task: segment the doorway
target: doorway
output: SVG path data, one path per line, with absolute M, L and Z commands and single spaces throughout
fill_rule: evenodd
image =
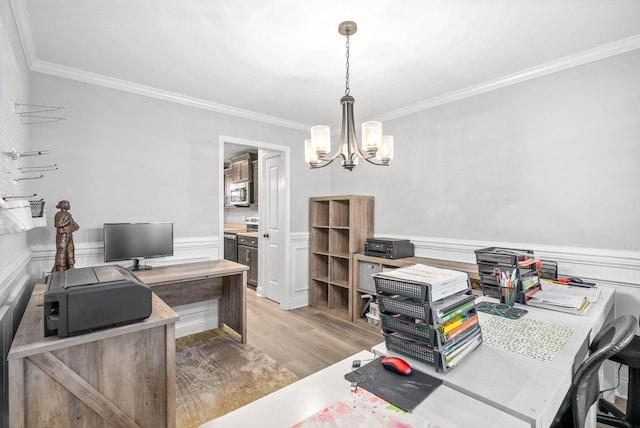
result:
M 224 187 L 224 163 L 230 155 L 237 154 L 241 151 L 258 151 L 258 183 L 255 191 L 258 195 L 257 209 L 259 218 L 258 239 L 258 259 L 259 273 L 256 294 L 261 297 L 266 297 L 279 303 L 282 309 L 289 309 L 289 272 L 288 253 L 290 208 L 289 186 L 290 178 L 289 167 L 290 147 L 227 136 L 219 136 L 219 193 L 220 197 L 219 210 L 219 243 L 224 242 L 224 220 L 230 216 L 238 217 L 238 212 L 223 203 L 225 191 Z M 219 245 L 219 259 L 224 258 L 224 245 Z M 274 182 L 279 184 L 274 192 Z M 273 229 L 274 224 L 278 224 L 276 230 Z M 274 158 L 277 166 L 274 170 Z M 274 171 L 277 173 L 274 181 Z M 265 218 L 269 225 L 264 222 Z

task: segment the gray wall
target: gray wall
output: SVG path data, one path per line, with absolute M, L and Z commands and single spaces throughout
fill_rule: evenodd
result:
M 32 101 L 67 105 L 67 121 L 32 129 L 31 142 L 34 147 L 52 147 L 56 150 L 47 160 L 58 164 L 60 169 L 31 185 L 50 204 L 48 214 L 50 219 L 56 211 L 53 206 L 60 199 L 70 200 L 73 217 L 82 228 L 73 235 L 76 242 L 98 242 L 102 240 L 102 223 L 117 221 L 173 221 L 175 238 L 218 236 L 218 206 L 222 199 L 218 191 L 221 161 L 218 157 L 219 136 L 223 135 L 291 147 L 291 165 L 292 173 L 291 191 L 292 213 L 307 212 L 307 199 L 317 191 L 316 176 L 307 170 L 303 161 L 303 143 L 306 133 L 87 84 L 33 72 L 31 81 Z M 53 242 L 54 228 L 32 230 L 30 244 Z M 307 230 L 307 220 L 295 214 L 291 222 L 292 231 Z M 328 192 L 328 180 L 324 192 Z
M 389 169 L 361 164 L 352 173 L 336 168 L 332 170 L 332 189 L 347 193 L 376 195 L 376 233 L 383 234 L 510 242 L 634 251 L 640 250 L 640 81 L 640 49 L 564 71 L 383 123 L 383 131 L 395 136 L 395 157 Z
M 0 428 L 8 427 L 8 399 L 9 395 L 7 355 L 14 335 L 29 297 L 31 288 L 27 283 L 28 279 L 26 266 L 30 257 L 25 233 L 9 234 L 0 234 Z M 29 131 L 28 126 L 21 125 L 19 116 L 15 114 L 14 102 L 24 103 L 29 101 L 29 84 L 27 66 L 20 47 L 15 26 L 12 19 L 5 19 L 11 16 L 9 2 L 1 1 L 0 6 L 0 151 L 9 152 L 14 148 L 19 151 L 27 149 Z M 11 160 L 0 157 L 0 197 L 22 195 L 27 195 L 25 182 L 14 183 L 12 179 L 18 177 L 16 168 L 23 165 L 23 159 Z
M 14 102 L 27 103 L 29 96 L 29 84 L 27 66 L 20 45 L 8 2 L 0 2 L 0 124 L 0 150 L 7 152 L 15 148 L 19 151 L 24 151 L 27 147 L 29 128 L 20 124 L 19 116 L 15 114 Z M 16 195 L 26 195 L 26 182 L 13 183 L 12 178 L 18 177 L 15 168 L 22 165 L 22 160 L 16 161 L 0 158 L 0 197 Z M 14 255 L 27 249 L 25 234 L 13 235 L 3 233 L 0 237 L 0 271 L 2 267 L 2 262 L 10 259 L 9 255 Z M 4 173 L 9 169 L 12 173 Z

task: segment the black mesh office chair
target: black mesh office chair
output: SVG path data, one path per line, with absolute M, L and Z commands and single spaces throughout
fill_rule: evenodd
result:
M 588 358 L 583 362 L 574 375 L 571 387 L 550 427 L 557 428 L 584 428 L 586 417 L 593 404 L 598 400 L 599 388 L 598 370 L 604 361 L 624 348 L 631 342 L 634 336 L 637 321 L 635 317 L 627 315 L 617 318 L 602 328 L 594 339 L 590 348 L 591 352 Z
M 628 395 L 627 399 L 626 412 L 619 410 L 614 404 L 609 402 L 602 398 L 598 402 L 598 409 L 610 414 L 598 414 L 597 421 L 606 425 L 623 428 L 636 428 L 640 427 L 640 336 L 636 335 L 628 346 L 610 357 L 609 360 L 628 366 L 629 373 L 628 382 Z

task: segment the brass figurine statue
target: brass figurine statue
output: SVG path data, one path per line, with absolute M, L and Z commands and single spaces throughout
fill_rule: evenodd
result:
M 55 264 L 52 271 L 62 271 L 74 268 L 75 261 L 74 252 L 74 245 L 72 233 L 79 229 L 79 225 L 74 221 L 72 216 L 69 212 L 70 204 L 67 200 L 61 200 L 55 207 L 61 210 L 55 214 L 54 221 L 54 226 L 56 229 L 56 247 Z

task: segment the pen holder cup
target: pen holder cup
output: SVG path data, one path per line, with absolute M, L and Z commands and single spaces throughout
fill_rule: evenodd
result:
M 517 287 L 511 287 L 498 286 L 499 298 L 501 303 L 513 306 L 516 301 L 517 293 Z

